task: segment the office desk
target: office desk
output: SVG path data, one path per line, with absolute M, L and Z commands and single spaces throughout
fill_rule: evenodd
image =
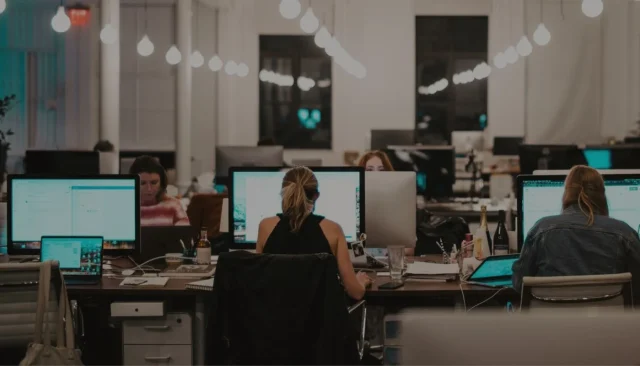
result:
M 163 288 L 125 287 L 119 287 L 121 279 L 103 277 L 100 284 L 92 285 L 68 285 L 67 289 L 70 299 L 77 301 L 83 308 L 92 303 L 97 304 L 104 310 L 100 314 L 105 314 L 108 305 L 114 302 L 145 302 L 162 301 L 170 308 L 183 308 L 194 314 L 192 322 L 192 356 L 194 365 L 203 365 L 205 361 L 205 350 L 206 346 L 205 339 L 205 300 L 208 292 L 185 289 L 186 284 L 195 280 L 191 279 L 170 279 Z M 111 350 L 104 350 L 102 345 L 90 344 L 89 349 L 95 348 L 108 354 Z M 100 340 L 89 339 L 89 343 Z

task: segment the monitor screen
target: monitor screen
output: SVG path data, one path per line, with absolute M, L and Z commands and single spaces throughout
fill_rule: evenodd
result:
M 27 150 L 25 153 L 25 159 L 24 161 L 26 174 L 75 176 L 100 174 L 100 164 L 99 153 L 95 151 L 76 151 L 54 150 Z
M 526 179 L 519 179 L 520 184 L 519 213 L 518 244 L 523 243 L 527 234 L 540 218 L 561 214 L 562 209 L 562 198 L 564 191 L 564 176 L 531 176 Z M 609 213 L 611 217 L 625 222 L 634 229 L 640 229 L 640 176 L 618 176 L 605 176 L 605 193 L 608 201 Z
M 53 260 L 59 262 L 62 271 L 64 275 L 91 275 L 93 276 L 100 275 L 102 268 L 102 254 L 103 238 L 99 237 L 42 237 L 42 248 L 40 258 L 41 261 Z
M 10 176 L 8 183 L 8 234 L 9 250 L 21 251 L 38 250 L 42 236 L 100 236 L 104 238 L 106 249 L 133 250 L 138 239 L 139 233 L 139 178 L 134 176 L 109 176 L 105 175 L 100 178 L 40 178 L 24 176 Z
M 587 165 L 595 169 L 612 169 L 612 159 L 611 150 L 607 149 L 584 149 L 583 152 L 587 162 Z
M 281 189 L 285 171 L 259 171 L 241 170 L 232 172 L 231 208 L 233 212 L 233 231 L 234 243 L 241 245 L 255 244 L 257 240 L 258 226 L 262 219 L 281 213 Z M 357 170 L 315 171 L 314 173 L 318 181 L 320 196 L 316 203 L 314 213 L 325 217 L 336 222 L 341 226 L 348 242 L 358 240 L 361 230 L 361 212 L 363 172 Z

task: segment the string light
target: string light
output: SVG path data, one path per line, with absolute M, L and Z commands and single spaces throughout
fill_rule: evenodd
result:
M 155 48 L 154 45 L 146 34 L 145 34 L 138 44 L 137 45 L 137 51 L 141 56 L 145 57 L 149 56 L 153 53 Z
M 63 6 L 59 6 L 56 13 L 51 21 L 51 25 L 54 31 L 61 33 L 68 31 L 71 26 L 71 20 L 67 15 Z M 6 8 L 6 3 L 5 6 Z
M 218 72 L 219 71 L 223 68 L 224 64 L 222 60 L 221 60 L 219 56 L 215 55 L 210 60 L 208 64 L 209 68 L 214 72 Z
M 170 47 L 165 56 L 167 62 L 171 65 L 176 65 L 181 62 L 182 58 L 182 54 L 181 53 L 175 45 L 174 45 Z
M 604 4 L 602 0 L 582 0 L 582 11 L 586 16 L 591 18 L 595 18 L 602 14 L 604 8 Z
M 304 15 L 300 20 L 300 26 L 302 30 L 306 33 L 310 34 L 316 32 L 319 27 L 319 21 L 313 12 L 312 8 L 308 8 Z
M 244 63 L 239 63 L 241 64 L 238 64 L 236 75 L 242 78 L 245 77 L 249 74 L 249 70 L 248 66 Z
M 301 12 L 301 5 L 299 0 L 281 0 L 279 7 L 280 14 L 286 19 L 294 19 L 298 17 Z
M 551 38 L 551 34 L 544 24 L 540 23 L 536 29 L 533 35 L 534 42 L 540 46 L 545 46 L 550 43 Z
M 111 24 L 107 24 L 101 31 L 100 34 L 100 38 L 102 42 L 109 45 L 115 43 L 117 39 L 118 33 L 117 35 L 117 31 Z
M 226 64 L 224 69 L 226 74 L 231 76 L 232 75 L 236 74 L 238 70 L 238 66 L 236 62 L 232 60 L 229 60 Z

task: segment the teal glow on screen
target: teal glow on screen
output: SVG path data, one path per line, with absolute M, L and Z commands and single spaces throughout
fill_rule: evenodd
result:
M 584 153 L 588 166 L 589 166 L 595 169 L 611 169 L 611 150 L 605 149 L 585 149 Z

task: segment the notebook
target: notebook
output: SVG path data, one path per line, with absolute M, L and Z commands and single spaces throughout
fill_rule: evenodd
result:
M 214 277 L 202 280 L 189 283 L 185 286 L 187 290 L 188 289 L 192 290 L 209 291 L 213 291 Z

